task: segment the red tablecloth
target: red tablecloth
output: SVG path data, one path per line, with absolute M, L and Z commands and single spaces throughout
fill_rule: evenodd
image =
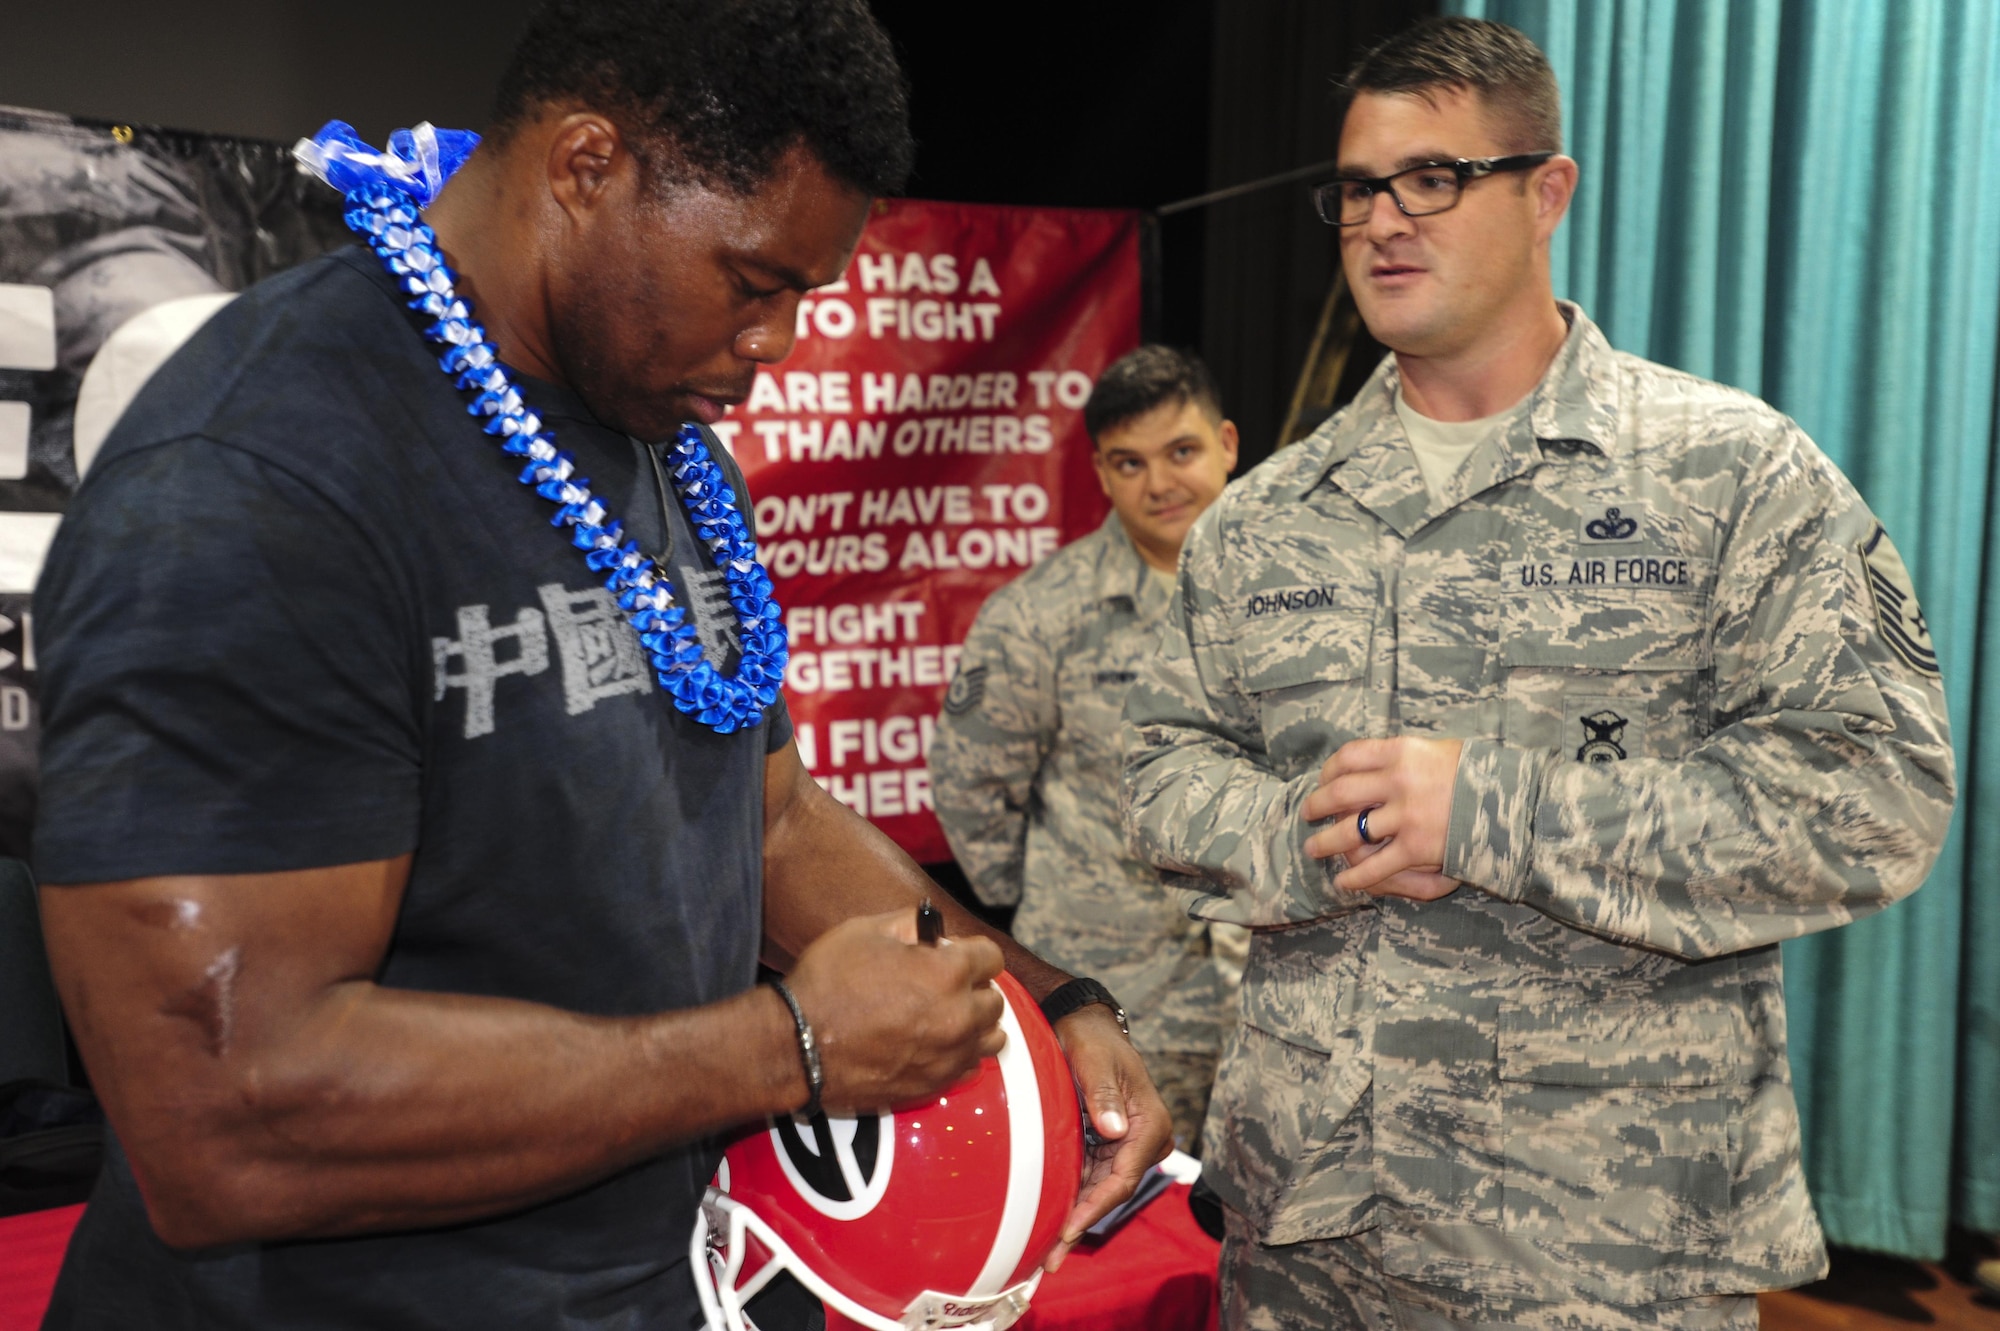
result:
M 1058 1272 L 1044 1280 L 1019 1331 L 1211 1331 L 1216 1325 L 1216 1273 L 1219 1245 L 1199 1229 L 1188 1210 L 1186 1185 L 1174 1184 L 1103 1245 L 1075 1249 Z M 83 1209 L 81 1205 L 0 1219 L 0 1331 L 37 1331 L 70 1235 Z
M 1058 1271 L 1044 1279 L 1017 1331 L 1210 1331 L 1217 1326 L 1217 1266 L 1220 1246 L 1197 1226 L 1189 1209 L 1187 1185 L 1173 1183 L 1122 1229 L 1099 1247 L 1081 1246 L 1072 1252 Z
M 52 1291 L 54 1281 L 72 1231 L 85 1208 L 78 1205 L 0 1218 L 0 1331 L 37 1331 Z

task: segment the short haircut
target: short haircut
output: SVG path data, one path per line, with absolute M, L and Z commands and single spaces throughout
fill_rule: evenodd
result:
M 1101 374 L 1083 408 L 1085 428 L 1095 444 L 1101 442 L 1104 433 L 1167 404 L 1181 405 L 1191 401 L 1197 403 L 1212 422 L 1223 419 L 1218 394 L 1208 368 L 1196 354 L 1159 344 L 1146 344 L 1118 359 Z
M 1363 92 L 1422 94 L 1438 89 L 1470 90 L 1480 95 L 1507 153 L 1562 150 L 1561 99 L 1554 73 L 1541 49 L 1525 33 L 1501 23 L 1464 17 L 1427 18 L 1385 39 L 1365 53 L 1350 69 L 1343 86 L 1349 99 Z
M 906 84 L 888 38 L 861 0 L 545 0 L 530 17 L 497 91 L 492 132 L 502 138 L 546 107 L 573 107 L 601 112 L 616 123 L 650 177 L 674 184 L 687 179 L 747 194 L 768 178 L 780 155 L 802 144 L 830 173 L 868 195 L 896 194 L 908 178 L 914 160 Z

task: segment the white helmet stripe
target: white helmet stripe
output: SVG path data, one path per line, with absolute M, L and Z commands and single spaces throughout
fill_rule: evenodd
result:
M 995 1295 L 1005 1289 L 1023 1257 L 1036 1219 L 1043 1183 L 1045 1134 L 1039 1085 L 1028 1043 L 1010 1003 L 1004 1003 L 1001 1022 L 1006 1039 L 997 1059 L 1005 1091 L 1010 1133 L 1010 1146 L 1006 1196 L 994 1244 L 969 1294 L 973 1298 Z
M 858 1120 L 848 1120 L 846 1124 L 847 1134 L 845 1142 L 841 1141 L 840 1128 L 834 1128 L 836 1144 L 835 1160 L 851 1196 L 858 1199 L 870 1194 L 870 1180 L 862 1176 L 859 1163 L 852 1148 L 853 1134 L 858 1128 Z M 883 1167 L 893 1160 L 893 1140 L 882 1140 L 886 1138 L 893 1139 L 895 1133 L 893 1119 L 882 1125 L 877 1135 L 878 1160 Z M 885 1167 L 877 1169 L 879 1174 L 886 1175 L 889 1171 Z

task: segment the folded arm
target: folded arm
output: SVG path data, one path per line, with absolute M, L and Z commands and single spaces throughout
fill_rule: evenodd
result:
M 1892 648 L 1862 554 L 1880 528 L 1846 481 L 1799 435 L 1761 460 L 1743 485 L 1715 593 L 1714 733 L 1680 760 L 1567 763 L 1557 753 L 1476 740 L 1465 745 L 1452 800 L 1443 872 L 1582 928 L 1689 957 L 1720 955 L 1835 926 L 1872 912 L 1917 889 L 1941 846 L 1955 796 L 1954 763 L 1941 685 Z
M 1314 859 L 1304 852 L 1311 826 L 1302 817 L 1303 804 L 1318 782 L 1312 772 L 1287 780 L 1275 773 L 1261 735 L 1255 704 L 1240 688 L 1241 671 L 1222 606 L 1211 589 L 1221 584 L 1216 520 L 1212 511 L 1196 521 L 1183 552 L 1179 589 L 1153 656 L 1126 697 L 1123 789 L 1127 840 L 1134 854 L 1160 868 L 1193 916 L 1254 927 L 1308 921 L 1353 910 L 1370 902 L 1367 894 L 1336 889 L 1331 880 L 1344 862 Z

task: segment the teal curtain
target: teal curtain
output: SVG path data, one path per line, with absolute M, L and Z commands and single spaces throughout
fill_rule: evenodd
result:
M 2000 540 L 1995 531 L 1996 376 L 2000 346 L 2000 4 L 1959 0 L 1448 0 L 1446 10 L 1519 26 L 1546 50 L 1564 92 L 1566 148 L 1581 164 L 1581 190 L 1552 254 L 1557 292 L 1580 302 L 1618 347 L 1756 392 L 1795 418 L 1857 484 L 1907 555 L 1942 658 L 1962 780 L 1958 815 L 1938 865 L 1918 895 L 1875 918 L 1786 946 L 1791 1043 L 1812 1190 L 1833 1241 L 1919 1257 L 1942 1256 L 1948 1223 L 2000 1233 Z

